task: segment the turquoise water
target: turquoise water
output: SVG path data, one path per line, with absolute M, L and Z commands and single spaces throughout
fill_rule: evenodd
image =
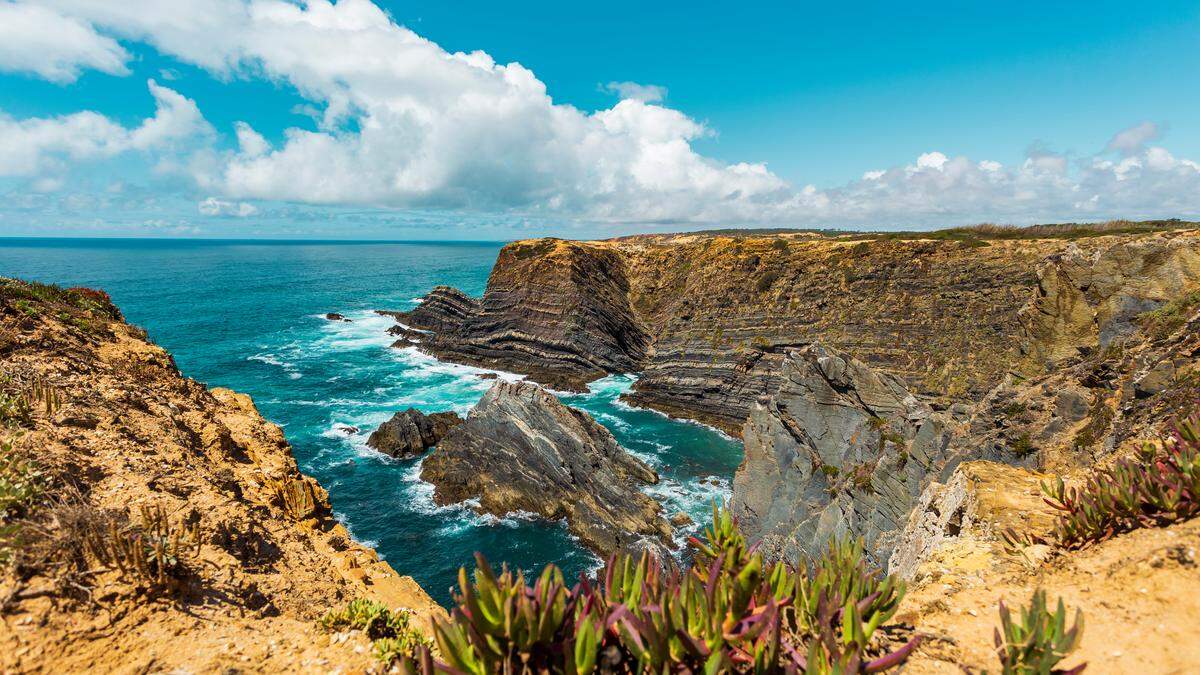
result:
M 45 282 L 102 288 L 109 292 L 131 322 L 144 326 L 154 340 L 171 351 L 183 373 L 212 386 L 226 386 L 252 395 L 264 416 L 283 427 L 303 470 L 319 479 L 330 493 L 335 512 L 357 539 L 373 546 L 402 574 L 411 574 L 435 597 L 445 602 L 460 565 L 470 565 L 474 550 L 532 572 L 553 561 L 571 575 L 597 567 L 600 561 L 578 545 L 561 524 L 477 515 L 465 507 L 437 507 L 431 502 L 432 487 L 419 480 L 420 460 L 397 461 L 370 450 L 364 443 L 371 430 L 399 410 L 413 406 L 428 412 L 469 409 L 492 383 L 477 377 L 483 370 L 440 362 L 413 350 L 393 350 L 385 331 L 393 322 L 372 312 L 376 309 L 410 309 L 433 285 L 448 284 L 480 296 L 501 244 L 457 243 L 261 242 L 151 240 L 0 240 L 0 274 Z M 664 480 L 646 491 L 663 501 L 667 515 L 683 510 L 702 523 L 712 498 L 727 499 L 730 479 L 741 457 L 741 444 L 711 429 L 623 405 L 616 398 L 634 382 L 633 376 L 619 374 L 594 383 L 590 394 L 562 395 L 563 401 L 588 411 L 629 450 L 654 465 Z M 336 311 L 354 320 L 350 323 L 330 322 L 321 316 Z

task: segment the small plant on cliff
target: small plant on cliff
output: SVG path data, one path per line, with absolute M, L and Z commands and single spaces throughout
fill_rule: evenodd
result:
M 410 670 L 485 674 L 499 672 L 547 672 L 585 675 L 594 672 L 651 672 L 857 673 L 886 671 L 904 661 L 917 643 L 916 638 L 895 652 L 882 653 L 875 632 L 893 614 L 904 591 L 903 583 L 867 569 L 860 543 L 837 542 L 810 568 L 795 568 L 780 562 L 769 566 L 742 538 L 728 511 L 716 509 L 704 541 L 694 538 L 695 560 L 691 570 L 664 569 L 652 556 L 617 555 L 610 559 L 601 582 L 595 586 L 584 579 L 568 590 L 559 569 L 549 565 L 530 588 L 522 575 L 504 568 L 498 576 L 480 555 L 473 582 L 462 569 L 451 621 L 435 626 L 435 637 L 445 663 L 434 664 L 425 650 L 403 665 Z
M 150 594 L 178 590 L 188 571 L 187 561 L 198 554 L 201 543 L 199 523 L 188 525 L 172 523 L 163 508 L 142 506 L 138 522 L 121 523 L 119 519 L 109 518 L 105 523 L 92 528 L 84 537 L 84 550 L 102 566 L 117 570 L 122 578 L 138 585 L 139 589 Z
M 22 525 L 21 520 L 27 517 L 46 489 L 47 481 L 41 470 L 35 464 L 20 453 L 12 440 L 2 440 L 0 444 L 0 564 L 6 564 L 10 561 L 14 547 L 20 544 Z
M 764 273 L 759 277 L 756 283 L 756 288 L 757 292 L 762 293 L 770 289 L 778 280 L 780 276 L 777 271 L 772 270 Z
M 1086 669 L 1086 663 L 1067 670 L 1057 669 L 1057 665 L 1077 647 L 1082 636 L 1084 622 L 1082 612 L 1077 610 L 1073 625 L 1067 629 L 1067 613 L 1061 598 L 1052 614 L 1047 607 L 1045 591 L 1039 589 L 1034 592 L 1029 608 L 1020 608 L 1019 620 L 1015 620 L 1006 605 L 1001 601 L 999 610 L 1002 627 L 995 629 L 995 642 L 997 655 L 1001 663 L 1003 675 L 1076 675 Z
M 1144 332 L 1153 339 L 1164 339 L 1184 325 L 1200 304 L 1200 291 L 1193 291 L 1167 303 L 1157 309 L 1141 314 L 1136 318 Z
M 410 624 L 410 613 L 406 610 L 392 611 L 381 603 L 362 598 L 351 601 L 342 609 L 329 611 L 320 621 L 320 625 L 328 631 L 349 630 L 361 630 L 371 641 L 374 657 L 385 663 L 398 663 L 413 659 L 419 647 L 431 647 L 432 643 Z
M 1108 539 L 1116 534 L 1141 527 L 1169 525 L 1200 514 L 1200 415 L 1195 415 L 1174 424 L 1174 430 L 1157 446 L 1147 443 L 1136 457 L 1123 459 L 1110 468 L 1095 472 L 1080 488 L 1067 488 L 1061 478 L 1052 483 L 1042 483 L 1046 503 L 1060 512 L 1054 532 L 1059 543 L 1072 549 Z

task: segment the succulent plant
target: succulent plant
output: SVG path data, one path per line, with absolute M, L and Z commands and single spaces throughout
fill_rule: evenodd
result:
M 1110 538 L 1116 534 L 1142 527 L 1168 525 L 1200 514 L 1200 417 L 1195 415 L 1176 423 L 1171 433 L 1158 444 L 1146 444 L 1136 457 L 1123 459 L 1110 468 L 1096 472 L 1080 487 L 1067 487 L 1061 478 L 1041 484 L 1046 503 L 1060 512 L 1055 528 L 1055 538 L 1065 547 L 1078 548 Z
M 140 512 L 140 522 L 121 525 L 117 519 L 107 519 L 107 529 L 94 529 L 84 536 L 84 547 L 88 554 L 102 565 L 116 569 L 123 578 L 145 585 L 145 589 L 152 593 L 176 589 L 186 573 L 186 562 L 198 554 L 201 543 L 199 522 L 188 525 L 172 523 L 163 508 L 143 506 Z
M 768 563 L 744 540 L 728 510 L 715 508 L 704 540 L 694 539 L 694 565 L 687 571 L 664 565 L 646 552 L 637 557 L 621 553 L 610 559 L 601 580 L 594 584 L 584 578 L 568 590 L 559 569 L 549 565 L 531 588 L 521 575 L 504 568 L 498 576 L 479 554 L 473 581 L 462 569 L 451 619 L 434 627 L 442 662 L 436 662 L 423 647 L 400 664 L 406 672 L 457 672 L 483 675 L 500 672 L 546 672 L 585 675 L 594 672 L 649 672 L 858 673 L 883 671 L 900 664 L 917 644 L 916 638 L 894 653 L 881 655 L 873 637 L 876 629 L 893 615 L 904 590 L 903 585 L 868 569 L 859 542 L 839 542 L 809 568 Z
M 1083 613 L 1077 610 L 1074 624 L 1068 629 L 1066 624 L 1067 614 L 1062 598 L 1058 599 L 1057 608 L 1052 614 L 1048 609 L 1045 592 L 1040 589 L 1034 592 L 1029 608 L 1020 608 L 1019 620 L 1015 620 L 1007 606 L 1001 600 L 999 610 L 1002 626 L 995 630 L 995 643 L 998 658 L 1001 662 L 1003 675 L 1076 675 L 1086 669 L 1086 663 L 1067 670 L 1056 669 L 1057 664 L 1065 658 L 1078 646 L 1083 630 Z
M 428 650 L 431 642 L 410 624 L 410 613 L 406 610 L 391 611 L 381 603 L 364 598 L 357 598 L 338 610 L 332 610 L 322 617 L 319 624 L 326 630 L 345 630 L 349 629 L 362 631 L 372 642 L 373 653 L 376 659 L 388 664 L 410 662 L 420 650 Z

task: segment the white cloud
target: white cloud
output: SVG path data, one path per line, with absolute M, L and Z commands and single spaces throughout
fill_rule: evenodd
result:
M 198 204 L 198 209 L 201 214 L 208 216 L 227 216 L 246 217 L 254 215 L 258 213 L 258 209 L 254 205 L 244 202 L 232 202 L 219 199 L 215 197 L 209 197 Z
M 93 69 L 116 75 L 127 74 L 126 64 L 130 56 L 115 40 L 98 34 L 88 23 L 44 7 L 0 0 L 0 70 L 31 73 L 54 82 L 65 83 L 75 81 L 83 69 Z
M 601 86 L 599 90 L 618 96 L 621 100 L 630 99 L 648 103 L 655 103 L 663 101 L 667 95 L 667 88 L 659 85 L 646 85 L 628 81 L 619 82 L 613 81 Z
M 128 129 L 98 112 L 86 111 L 50 118 L 33 118 L 17 120 L 0 113 L 0 176 L 31 176 L 64 168 L 67 160 L 92 160 L 110 158 L 125 152 L 158 150 L 210 130 L 193 101 L 150 80 L 147 85 L 156 103 L 156 113 L 136 127 Z
M 1153 122 L 1145 121 L 1139 124 L 1123 130 L 1114 135 L 1108 144 L 1106 149 L 1111 152 L 1117 152 L 1125 156 L 1131 155 L 1141 151 L 1147 143 L 1158 139 L 1161 135 L 1161 128 Z
M 393 21 L 371 1 L 197 0 L 187 3 L 152 0 L 29 0 L 103 37 L 150 43 L 161 52 L 222 77 L 263 78 L 293 86 L 308 103 L 315 126 L 289 129 L 272 143 L 252 128 L 253 118 L 236 125 L 237 149 L 193 154 L 179 161 L 214 200 L 231 206 L 259 199 L 315 204 L 474 209 L 538 217 L 609 221 L 817 225 L 946 224 L 986 220 L 1021 222 L 1112 215 L 1200 215 L 1200 167 L 1151 144 L 1162 134 L 1157 125 L 1145 123 L 1115 134 L 1104 153 L 1080 159 L 1037 149 L 1013 164 L 930 151 L 907 164 L 865 172 L 861 179 L 828 189 L 792 186 L 760 163 L 725 163 L 699 154 L 692 144 L 711 133 L 702 123 L 661 104 L 665 89 L 617 81 L 604 86 L 622 99 L 610 108 L 590 113 L 552 101 L 544 83 L 520 63 L 498 64 L 486 52 L 451 53 Z M 176 118 L 126 131 L 96 112 L 22 123 L 0 118 L 0 130 L 16 129 L 17 142 L 0 135 L 0 172 L 30 173 L 57 159 L 102 156 L 161 142 L 202 120 L 196 110 L 191 125 Z M 183 106 L 179 94 L 158 88 L 159 106 Z M 63 133 L 35 135 L 38 123 Z

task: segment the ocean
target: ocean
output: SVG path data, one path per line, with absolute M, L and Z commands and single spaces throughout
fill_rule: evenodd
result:
M 464 506 L 437 507 L 432 500 L 432 487 L 419 479 L 421 460 L 396 461 L 365 446 L 368 434 L 394 413 L 412 406 L 427 412 L 450 410 L 465 414 L 493 383 L 478 377 L 485 370 L 441 362 L 413 349 L 390 349 L 393 338 L 385 333 L 393 320 L 374 314 L 374 309 L 407 310 L 435 285 L 446 284 L 481 296 L 501 243 L 413 242 L 315 242 L 99 239 L 0 239 L 0 275 L 63 285 L 100 288 L 110 293 L 129 321 L 145 328 L 154 341 L 170 351 L 184 374 L 212 386 L 223 386 L 250 394 L 265 417 L 283 428 L 303 471 L 316 477 L 329 491 L 335 514 L 358 540 L 373 547 L 401 574 L 412 575 L 436 600 L 447 603 L 460 566 L 472 567 L 474 551 L 534 574 L 548 563 L 558 564 L 569 577 L 598 568 L 601 562 L 568 534 L 564 525 L 527 518 L 481 516 Z M 728 499 L 731 477 L 742 456 L 741 443 L 708 427 L 629 407 L 617 399 L 636 379 L 627 373 L 593 382 L 590 393 L 560 396 L 565 403 L 586 410 L 616 436 L 621 445 L 656 468 L 663 480 L 646 490 L 664 504 L 665 515 L 687 512 L 697 525 L 677 537 L 680 543 L 706 521 L 712 501 Z M 348 323 L 326 321 L 324 313 L 338 312 L 353 320 Z

